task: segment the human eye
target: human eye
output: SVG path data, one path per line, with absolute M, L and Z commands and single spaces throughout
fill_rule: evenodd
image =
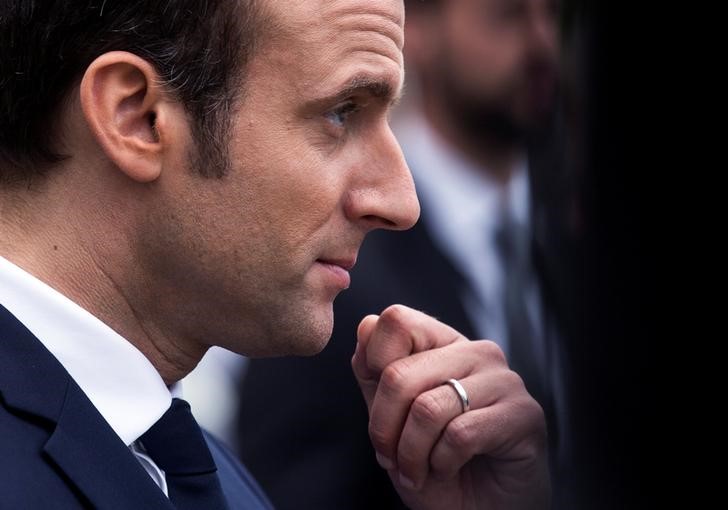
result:
M 325 113 L 324 116 L 328 122 L 336 128 L 341 129 L 345 128 L 349 118 L 360 110 L 360 105 L 353 101 L 349 100 L 336 106 L 335 108 Z

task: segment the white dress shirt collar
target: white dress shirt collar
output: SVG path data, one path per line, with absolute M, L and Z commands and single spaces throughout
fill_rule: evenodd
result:
M 170 406 L 173 392 L 176 396 L 182 390 L 177 384 L 169 390 L 155 368 L 138 349 L 94 316 L 52 288 L 0 256 L 0 303 L 31 331 L 59 361 L 111 427 L 126 445 L 130 445 L 152 426 Z
M 502 212 L 506 210 L 510 217 L 526 227 L 530 222 L 530 192 L 527 171 L 527 160 L 524 154 L 520 157 L 508 182 L 504 184 L 492 179 L 482 167 L 465 159 L 435 133 L 424 118 L 412 112 L 401 121 L 396 132 L 414 176 L 418 193 L 427 205 L 425 220 L 435 233 L 435 238 L 443 238 L 442 247 L 454 246 L 453 253 L 467 253 L 462 240 L 475 236 L 479 238 L 472 241 L 484 246 L 490 243 L 488 237 L 500 225 Z

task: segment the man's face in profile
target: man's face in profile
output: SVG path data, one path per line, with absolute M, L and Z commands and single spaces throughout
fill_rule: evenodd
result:
M 365 233 L 374 228 L 409 228 L 420 214 L 411 177 L 386 119 L 390 108 L 400 91 L 403 79 L 402 55 L 404 11 L 400 0 L 311 0 L 303 2 L 269 2 L 276 28 L 264 36 L 247 70 L 244 94 L 233 117 L 229 141 L 230 173 L 221 180 L 201 180 L 191 171 L 164 209 L 172 220 L 159 233 L 180 249 L 164 263 L 171 271 L 184 276 L 182 283 L 214 318 L 206 317 L 207 324 L 214 324 L 215 343 L 247 355 L 310 354 L 321 350 L 331 334 L 333 298 L 350 284 L 347 270 L 354 264 Z

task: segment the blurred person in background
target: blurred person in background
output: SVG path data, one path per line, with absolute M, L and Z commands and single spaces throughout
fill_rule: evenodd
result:
M 366 409 L 357 399 L 356 383 L 349 373 L 349 360 L 354 349 L 356 324 L 367 313 L 378 313 L 390 302 L 400 302 L 427 312 L 456 327 L 470 338 L 490 338 L 499 344 L 547 415 L 556 506 L 572 504 L 569 400 L 564 339 L 572 328 L 570 316 L 575 298 L 562 284 L 576 267 L 568 255 L 570 201 L 563 199 L 564 171 L 560 164 L 557 106 L 560 47 L 557 4 L 549 0 L 447 0 L 407 2 L 405 59 L 408 67 L 408 94 L 393 124 L 416 182 L 422 209 L 420 222 L 410 231 L 393 235 L 374 233 L 363 246 L 351 288 L 337 299 L 333 340 L 317 359 L 290 358 L 252 361 L 242 381 L 238 441 L 243 457 L 280 510 L 299 508 L 303 501 L 312 508 L 383 509 L 404 507 L 377 462 L 367 434 Z

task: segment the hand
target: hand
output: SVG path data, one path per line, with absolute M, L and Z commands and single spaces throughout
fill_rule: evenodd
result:
M 488 341 L 469 341 L 455 330 L 431 317 L 401 305 L 388 307 L 380 316 L 371 315 L 364 318 L 358 327 L 358 342 L 352 366 L 369 410 L 369 433 L 380 464 L 385 468 L 402 499 L 411 508 L 421 510 L 452 509 L 473 509 L 504 510 L 549 508 L 550 489 L 546 452 L 546 430 L 543 412 L 537 402 L 528 394 L 520 377 L 508 368 L 504 355 L 497 345 Z M 442 384 L 450 378 L 458 379 L 466 390 L 470 400 L 470 411 L 463 413 L 461 401 L 452 386 Z

